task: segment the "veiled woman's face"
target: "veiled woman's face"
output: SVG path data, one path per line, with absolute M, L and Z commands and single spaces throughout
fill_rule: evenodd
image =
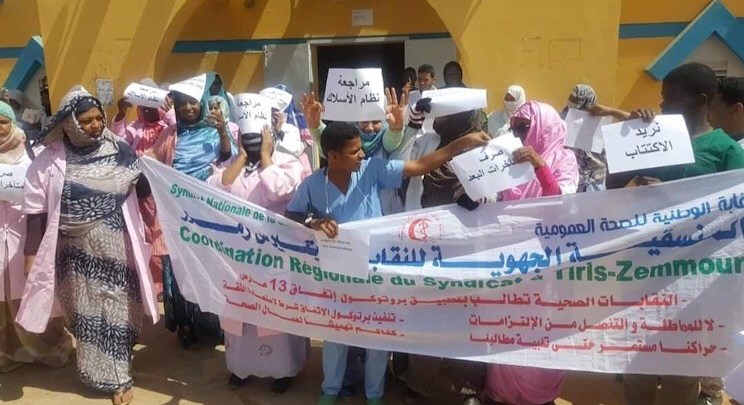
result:
M 5 116 L 0 116 L 0 139 L 7 137 L 11 132 L 13 125 L 13 121 L 9 118 Z

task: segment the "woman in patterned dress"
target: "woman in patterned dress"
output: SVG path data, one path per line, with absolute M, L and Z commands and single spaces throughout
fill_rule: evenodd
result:
M 62 106 L 42 132 L 42 141 L 49 146 L 29 167 L 24 190 L 23 212 L 28 214 L 28 231 L 44 230 L 41 240 L 26 239 L 26 265 L 30 272 L 17 321 L 27 330 L 34 331 L 44 328 L 53 311 L 52 297 L 56 297 L 61 304 L 70 331 L 77 340 L 77 369 L 80 380 L 93 389 L 111 394 L 114 405 L 132 403 L 132 355 L 141 325 L 143 309 L 156 321 L 158 312 L 151 275 L 148 268 L 149 250 L 145 243 L 144 227 L 136 199 L 150 196 L 149 184 L 137 167 L 137 156 L 132 148 L 105 127 L 105 114 L 100 102 L 80 87 L 63 98 Z

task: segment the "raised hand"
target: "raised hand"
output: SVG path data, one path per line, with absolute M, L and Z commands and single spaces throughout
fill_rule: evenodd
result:
M 309 129 L 316 129 L 320 127 L 322 114 L 324 110 L 322 103 L 318 101 L 314 92 L 308 94 L 303 93 L 300 105 L 307 122 Z
M 399 102 L 395 89 L 391 88 L 385 88 L 385 94 L 387 102 L 386 113 L 386 120 L 390 129 L 394 131 L 402 131 L 403 129 L 405 114 L 408 104 L 408 92 L 403 92 L 403 93 Z

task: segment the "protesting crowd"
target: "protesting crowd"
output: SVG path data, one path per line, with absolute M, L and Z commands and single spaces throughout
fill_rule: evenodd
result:
M 485 91 L 468 88 L 459 63 L 450 61 L 442 71 L 446 89 L 435 89 L 436 70 L 429 64 L 405 70 L 405 82 L 365 101 L 382 107 L 375 117 L 329 110 L 330 86 L 347 82 L 329 78 L 323 97 L 311 92 L 294 101 L 287 87 L 280 85 L 253 93 L 229 94 L 219 75 L 211 72 L 174 84 L 160 84 L 146 78 L 132 85 L 140 89 L 117 101 L 117 115 L 107 118 L 105 106 L 82 86 L 74 86 L 51 112 L 48 89 L 41 87 L 45 113 L 35 125 L 23 121 L 23 93 L 8 89 L 0 106 L 0 162 L 4 171 L 21 177 L 16 194 L 4 193 L 0 206 L 3 230 L 0 234 L 0 372 L 9 372 L 28 362 L 62 368 L 75 352 L 78 378 L 84 385 L 111 396 L 114 405 L 133 403 L 132 357 L 144 322 L 158 322 L 162 300 L 165 328 L 175 333 L 183 350 L 194 350 L 203 342 L 224 342 L 228 388 L 237 389 L 249 378 L 272 378 L 271 392 L 280 395 L 290 390 L 310 357 L 310 339 L 218 316 L 185 298 L 175 273 L 150 183 L 138 164 L 147 157 L 222 191 L 283 216 L 331 238 L 338 236 L 340 224 L 453 204 L 477 214 L 482 205 L 651 185 L 744 168 L 744 78 L 720 78 L 706 65 L 691 62 L 673 69 L 663 80 L 660 109 L 641 105 L 631 112 L 608 106 L 589 84 L 566 83 L 566 103 L 557 107 L 530 97 L 530 90 L 517 84 L 487 92 L 500 101 L 496 112 L 484 109 Z M 322 345 L 322 380 L 317 405 L 333 405 L 362 386 L 367 405 L 384 405 L 386 375 L 390 373 L 406 382 L 406 402 L 424 404 L 447 397 L 454 404 L 548 405 L 559 399 L 565 375 L 563 370 L 487 363 L 355 347 L 327 340 Z M 578 114 L 610 124 L 635 120 L 649 124 L 660 116 L 681 115 L 694 158 L 693 163 L 631 170 L 609 170 L 610 148 L 581 148 L 569 139 L 570 120 Z M 704 375 L 670 376 L 623 374 L 624 397 L 628 405 L 711 405 L 723 403 L 723 379 Z M 531 166 L 534 177 L 484 197 L 470 193 L 452 158 L 492 142 L 512 142 L 508 164 Z

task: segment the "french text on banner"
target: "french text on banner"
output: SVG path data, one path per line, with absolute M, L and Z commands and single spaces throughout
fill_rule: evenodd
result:
M 185 297 L 198 303 L 204 310 L 261 327 L 363 347 L 515 365 L 620 373 L 724 376 L 740 363 L 742 351 L 734 336 L 744 328 L 743 311 L 720 311 L 722 307 L 744 306 L 744 186 L 738 171 L 638 188 L 484 205 L 472 212 L 449 206 L 342 224 L 344 232 L 369 235 L 368 244 L 360 254 L 369 258 L 365 275 L 348 274 L 345 268 L 324 266 L 322 256 L 335 253 L 323 250 L 313 231 L 145 158 L 141 165 L 152 186 L 176 277 Z M 630 213 L 626 201 L 635 202 Z

